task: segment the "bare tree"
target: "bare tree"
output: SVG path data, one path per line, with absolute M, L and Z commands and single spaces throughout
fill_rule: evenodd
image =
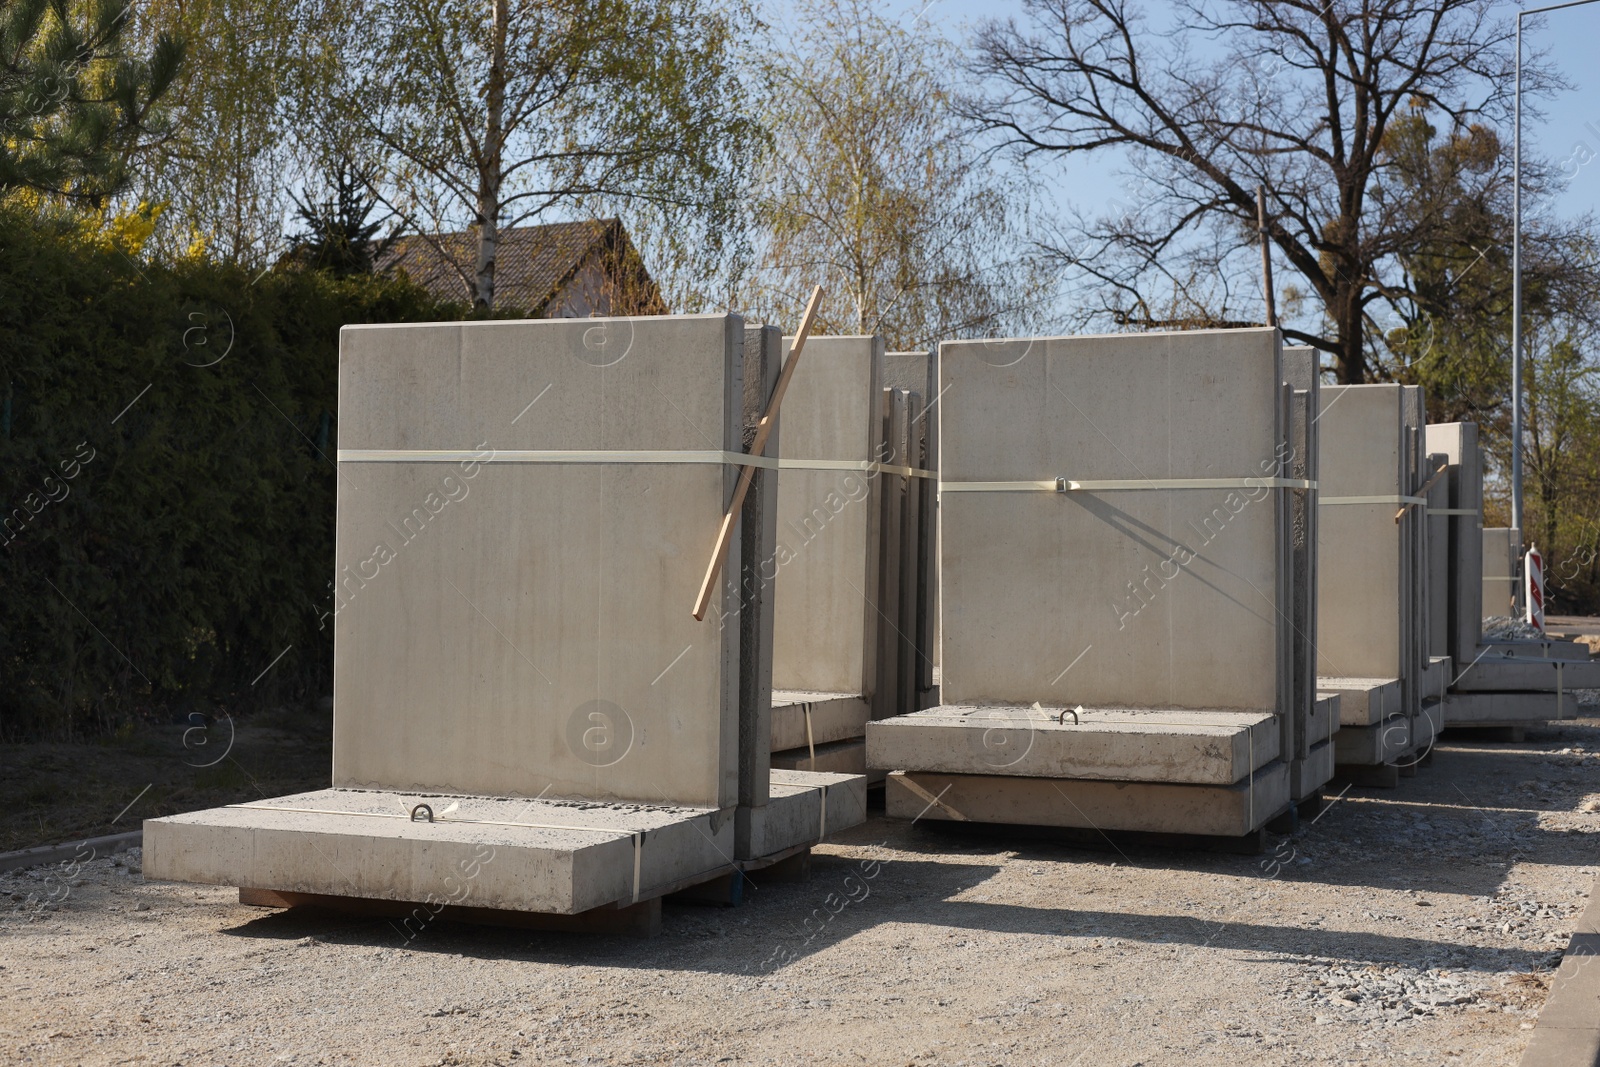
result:
M 979 32 L 976 65 L 993 89 L 965 113 L 1027 158 L 1120 149 L 1130 157 L 1138 182 L 1123 210 L 1080 220 L 1076 243 L 1053 251 L 1095 284 L 1103 312 L 1121 325 L 1152 327 L 1261 323 L 1258 269 L 1254 264 L 1256 188 L 1267 189 L 1269 235 L 1275 253 L 1305 285 L 1287 287 L 1289 311 L 1314 299 L 1315 306 L 1284 329 L 1286 337 L 1331 354 L 1340 382 L 1359 383 L 1368 377 L 1374 304 L 1401 305 L 1415 296 L 1399 257 L 1428 240 L 1449 218 L 1384 193 L 1397 159 L 1390 134 L 1399 120 L 1425 109 L 1457 135 L 1504 120 L 1511 91 L 1511 22 L 1493 14 L 1488 0 L 1182 0 L 1162 33 L 1152 32 L 1125 0 L 1028 0 L 1033 26 L 991 22 Z M 1548 90 L 1555 80 L 1537 59 L 1524 63 L 1524 93 Z M 1505 180 L 1497 167 L 1457 175 L 1467 187 Z

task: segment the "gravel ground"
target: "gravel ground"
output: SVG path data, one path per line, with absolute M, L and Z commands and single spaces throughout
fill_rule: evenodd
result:
M 759 887 L 736 909 L 668 905 L 663 936 L 652 941 L 432 924 L 409 942 L 388 921 L 243 908 L 232 890 L 141 881 L 137 854 L 0 876 L 0 1061 L 35 1064 L 969 1064 L 1456 1064 L 1515 1065 L 1546 994 L 1547 982 L 1600 866 L 1600 719 L 1579 719 L 1512 745 L 1446 737 L 1428 765 L 1394 790 L 1350 790 L 1314 823 L 1255 857 L 1125 844 L 1089 850 L 989 829 L 962 831 L 876 819 L 818 849 L 810 883 Z

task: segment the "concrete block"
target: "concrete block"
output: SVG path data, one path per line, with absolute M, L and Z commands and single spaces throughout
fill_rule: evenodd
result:
M 859 825 L 866 820 L 867 780 L 863 775 L 773 768 L 767 828 L 768 836 L 764 843 L 763 854 L 775 854 L 798 845 L 823 839 L 830 834 Z
M 870 767 L 961 774 L 1001 774 L 1045 778 L 1219 784 L 1237 783 L 1279 756 L 1280 718 L 1270 712 L 1241 712 L 1222 709 L 1151 710 L 1084 708 L 1077 723 L 1058 721 L 1060 711 L 998 706 L 945 706 L 867 724 L 867 760 Z
M 736 543 L 705 623 L 689 615 L 720 516 L 739 473 L 731 464 L 515 462 L 515 450 L 741 451 L 744 323 L 733 315 L 630 319 L 518 321 L 347 327 L 341 333 L 335 644 L 334 785 L 395 791 L 572 795 L 718 808 L 734 806 L 738 791 L 739 627 L 717 622 L 736 613 L 741 559 Z M 458 462 L 430 462 L 416 450 L 454 450 L 476 457 Z M 373 449 L 412 453 L 398 461 L 361 462 Z
M 1317 682 L 1321 693 L 1336 693 L 1340 696 L 1339 721 L 1341 727 L 1373 725 L 1403 711 L 1401 680 L 1392 678 L 1362 678 L 1320 677 Z
M 1421 680 L 1421 691 L 1424 699 L 1432 698 L 1441 699 L 1454 677 L 1453 662 L 1449 656 L 1429 656 Z
M 774 693 L 772 701 L 771 748 L 774 752 L 804 747 L 808 744 L 820 745 L 841 740 L 863 737 L 870 710 L 864 698 L 853 695 L 780 691 Z M 809 736 L 807 730 L 807 717 L 811 722 Z
M 1335 771 L 1335 750 L 1330 740 L 1311 746 L 1310 755 L 1305 760 L 1293 762 L 1290 767 L 1290 795 L 1293 803 L 1299 803 L 1310 797 L 1320 795 L 1323 788 L 1333 778 Z
M 869 769 L 867 765 L 865 739 L 860 737 L 817 746 L 814 751 L 803 747 L 772 753 L 771 762 L 774 768 L 793 770 L 805 770 L 865 776 L 868 786 L 882 782 L 885 771 Z
M 650 897 L 653 889 L 723 866 L 733 851 L 732 811 L 562 801 L 433 796 L 371 791 L 323 790 L 314 792 L 145 821 L 144 870 L 146 878 L 382 900 L 446 902 L 453 905 L 571 915 L 608 904 Z M 409 810 L 426 801 L 439 822 L 410 821 Z
M 1307 735 L 1309 744 L 1313 746 L 1330 739 L 1339 729 L 1343 695 L 1338 692 L 1325 692 L 1319 691 L 1308 721 Z
M 1452 691 L 1445 695 L 1443 706 L 1445 726 L 1493 726 L 1552 721 L 1575 717 L 1580 711 L 1570 694 L 1559 697 L 1553 692 L 1481 692 L 1473 693 Z
M 1284 810 L 1290 802 L 1288 768 L 1276 761 L 1258 771 L 1246 781 L 1226 786 L 1065 780 L 994 775 L 965 775 L 913 772 L 892 772 L 885 781 L 886 815 L 895 818 L 1083 828 L 1104 831 L 1134 831 L 1234 837 L 1250 833 Z
M 881 461 L 884 446 L 879 411 L 884 350 L 880 337 L 816 337 L 809 340 L 783 403 L 777 546 L 771 569 L 775 598 L 773 688 L 871 696 L 876 692 L 880 541 L 881 476 L 868 471 L 839 469 L 837 465 Z M 822 464 L 822 470 L 792 465 Z
M 1389 764 L 1417 752 L 1430 743 L 1442 726 L 1443 711 L 1439 701 L 1424 702 L 1423 711 L 1416 716 L 1394 715 L 1373 725 L 1359 726 L 1343 725 L 1333 739 L 1336 764 L 1341 765 L 1366 765 Z
M 1290 664 L 1279 662 L 1280 628 L 1289 622 L 1280 579 L 1288 567 L 1275 489 L 1169 489 L 1060 492 L 952 492 L 951 483 L 1024 480 L 1189 479 L 1277 476 L 1287 430 L 1281 423 L 1279 342 L 1275 329 L 999 341 L 952 341 L 940 345 L 940 564 L 942 698 L 945 703 L 1278 709 L 1288 683 Z
M 1452 685 L 1455 691 L 1502 692 L 1544 690 L 1569 692 L 1573 689 L 1600 688 L 1600 660 L 1525 659 L 1513 656 L 1498 656 L 1487 652 L 1459 672 Z

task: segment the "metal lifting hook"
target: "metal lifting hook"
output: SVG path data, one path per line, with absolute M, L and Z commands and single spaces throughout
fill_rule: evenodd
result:
M 1072 709 L 1063 709 L 1058 717 L 1058 724 L 1064 724 L 1066 715 L 1072 715 L 1075 726 L 1080 723 L 1079 716 L 1076 710 Z
M 419 819 L 419 813 L 422 813 L 425 817 L 425 822 L 434 823 L 434 815 L 433 811 L 429 805 L 425 803 L 420 803 L 411 809 L 410 818 L 412 822 L 424 821 L 423 819 Z

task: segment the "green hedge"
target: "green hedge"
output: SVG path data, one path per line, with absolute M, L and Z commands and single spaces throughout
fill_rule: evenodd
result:
M 403 281 L 280 270 L 254 276 L 240 267 L 204 262 L 155 267 L 89 244 L 28 215 L 0 210 L 0 739 L 93 737 L 140 718 L 318 697 L 331 691 L 331 627 L 319 627 L 332 576 L 338 331 L 346 323 L 437 320 L 463 313 Z

